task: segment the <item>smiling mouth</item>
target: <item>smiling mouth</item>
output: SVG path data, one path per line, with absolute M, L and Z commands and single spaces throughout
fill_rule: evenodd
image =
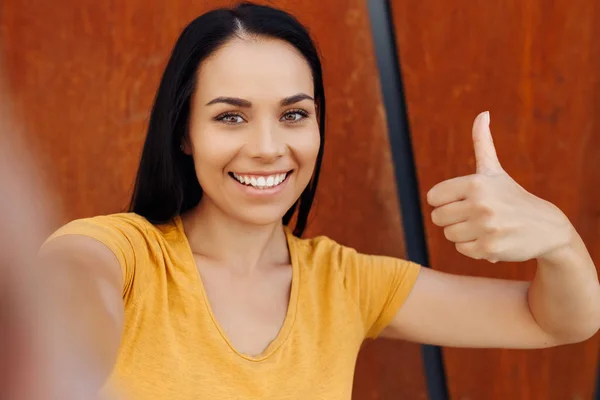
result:
M 270 175 L 254 175 L 238 174 L 233 172 L 229 172 L 229 175 L 235 180 L 241 184 L 254 188 L 259 189 L 268 189 L 276 187 L 284 183 L 294 170 L 287 171 L 289 172 Z

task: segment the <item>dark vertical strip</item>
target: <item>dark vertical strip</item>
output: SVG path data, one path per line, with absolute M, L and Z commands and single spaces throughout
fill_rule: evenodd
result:
M 387 119 L 387 123 L 399 197 L 408 259 L 425 266 L 429 265 L 417 177 L 411 141 L 400 66 L 390 5 L 388 0 L 368 0 L 368 6 L 377 62 Z M 448 392 L 441 350 L 438 346 L 423 345 L 422 351 L 427 389 L 430 400 L 448 400 Z
M 595 389 L 594 400 L 600 400 L 600 366 L 597 366 L 596 379 L 596 385 Z

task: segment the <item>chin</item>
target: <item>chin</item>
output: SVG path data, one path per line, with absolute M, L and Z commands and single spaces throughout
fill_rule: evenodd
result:
M 287 211 L 287 209 L 283 210 L 273 210 L 271 207 L 271 210 L 249 210 L 243 214 L 238 212 L 231 216 L 246 225 L 262 226 L 266 226 L 281 223 L 283 217 Z

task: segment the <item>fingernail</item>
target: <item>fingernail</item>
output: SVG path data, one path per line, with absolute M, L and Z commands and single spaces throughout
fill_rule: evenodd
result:
M 483 116 L 484 118 L 485 123 L 488 125 L 490 124 L 490 115 L 489 111 L 485 111 Z

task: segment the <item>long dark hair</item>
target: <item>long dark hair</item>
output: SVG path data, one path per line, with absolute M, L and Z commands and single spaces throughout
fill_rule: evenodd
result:
M 325 97 L 320 59 L 314 44 L 306 28 L 290 14 L 274 8 L 245 2 L 231 8 L 221 8 L 206 13 L 193 20 L 182 32 L 175 45 L 161 80 L 152 109 L 146 138 L 141 157 L 129 210 L 142 216 L 153 223 L 164 223 L 196 206 L 204 193 L 196 176 L 193 159 L 181 151 L 180 145 L 188 127 L 191 99 L 196 87 L 197 71 L 202 61 L 216 51 L 229 40 L 237 35 L 247 34 L 281 39 L 291 44 L 304 56 L 312 71 L 315 98 L 318 114 L 320 133 L 320 147 L 313 176 L 299 198 L 283 217 L 283 223 L 287 226 L 297 210 L 294 234 L 299 237 L 303 234 L 314 198 L 318 182 L 323 153 L 325 129 Z

